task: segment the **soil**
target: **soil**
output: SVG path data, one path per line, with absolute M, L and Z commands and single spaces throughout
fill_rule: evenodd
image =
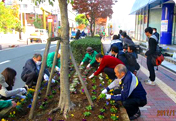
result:
M 37 102 L 36 109 L 35 107 L 34 119 L 31 121 L 112 121 L 111 116 L 110 107 L 111 109 L 112 105 L 105 105 L 107 100 L 103 99 L 97 100 L 99 99 L 97 99 L 93 101 L 94 105 L 94 107 L 89 111 L 85 108 L 90 105 L 84 93 L 81 94 L 81 84 L 80 84 L 75 88 L 77 89 L 76 94 L 71 93 L 71 101 L 76 105 L 74 108 L 74 110 L 71 110 L 68 114 L 67 119 L 64 118 L 62 113 L 59 112 L 59 111 L 50 115 L 49 114 L 49 113 L 52 109 L 57 107 L 59 101 L 59 97 L 60 89 L 59 85 L 52 87 L 52 90 L 56 90 L 56 94 L 52 94 L 52 92 L 49 94 L 54 96 L 51 99 L 47 98 L 47 104 L 44 106 L 47 106 L 43 109 L 41 109 L 39 108 L 42 102 L 46 101 L 45 92 L 46 94 L 46 87 L 45 87 L 41 90 L 41 94 L 38 96 L 40 97 Z M 95 97 L 96 96 L 97 98 L 100 94 L 102 89 L 107 86 L 108 79 L 106 79 L 106 75 L 104 73 L 103 75 L 105 85 L 104 87 L 100 87 L 100 81 L 98 77 L 96 77 L 96 82 L 97 83 L 93 84 L 92 80 L 87 79 L 86 81 L 87 83 L 87 87 L 92 98 L 93 93 L 92 95 L 93 89 L 91 88 L 95 85 L 97 86 L 96 93 Z M 4 118 L 7 119 L 9 121 L 30 121 L 28 118 L 30 108 L 25 108 L 28 107 L 29 103 L 25 103 L 27 104 L 24 107 L 24 109 L 26 113 L 20 113 L 16 111 L 17 112 L 14 118 Z M 98 115 L 100 115 L 100 109 L 101 109 L 104 108 L 107 110 L 101 115 L 104 115 L 105 118 L 104 119 L 100 119 L 99 120 Z M 71 84 L 74 77 L 73 76 L 75 71 L 74 68 L 71 72 L 70 82 Z M 84 116 L 83 112 L 90 112 L 91 114 L 90 116 L 86 117 Z M 93 70 L 90 71 L 89 75 L 92 74 Z M 117 117 L 119 114 L 119 112 L 117 112 L 116 115 Z

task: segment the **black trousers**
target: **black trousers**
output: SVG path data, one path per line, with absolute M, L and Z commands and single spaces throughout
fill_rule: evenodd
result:
M 26 84 L 26 86 L 27 84 L 30 89 L 31 87 L 36 85 L 38 77 L 38 74 L 36 72 L 32 72 L 28 74 L 25 74 L 22 78 L 22 79 Z
M 151 57 L 149 57 L 151 56 L 147 57 L 147 65 L 149 72 L 149 78 L 151 81 L 155 81 L 155 73 L 154 66 L 151 61 Z
M 139 107 L 142 107 L 146 105 L 147 103 L 147 99 L 144 100 L 142 99 L 130 97 L 128 98 L 124 101 L 122 101 L 122 103 L 127 112 L 128 116 L 131 117 L 137 113 L 139 109 Z M 116 89 L 115 91 L 114 89 L 114 95 L 116 95 L 121 93 L 121 90 L 120 89 Z
M 106 67 L 105 66 L 104 71 L 108 76 L 110 79 L 114 80 L 116 78 L 115 73 L 113 68 L 110 68 Z
M 139 109 L 139 107 L 142 107 L 146 105 L 147 103 L 147 99 L 143 100 L 138 98 L 129 98 L 131 97 L 128 98 L 124 101 L 122 103 L 125 108 L 127 112 L 129 117 L 131 117 L 137 113 Z

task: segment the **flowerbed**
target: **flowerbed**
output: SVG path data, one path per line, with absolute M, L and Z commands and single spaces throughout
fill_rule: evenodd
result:
M 112 82 L 112 80 L 109 80 L 107 76 L 104 74 L 102 74 L 98 77 L 94 78 L 90 80 L 88 78 L 87 81 L 84 75 L 84 80 L 87 84 L 88 89 L 94 104 L 94 108 L 90 106 L 84 92 L 84 90 L 79 82 L 80 82 L 76 74 L 74 69 L 71 70 L 69 77 L 70 75 L 70 82 L 71 100 L 75 105 L 76 103 L 76 107 L 68 113 L 67 118 L 66 120 L 59 111 L 53 114 L 49 115 L 49 113 L 53 108 L 57 107 L 59 101 L 59 97 L 60 89 L 59 85 L 52 87 L 52 90 L 47 98 L 45 96 L 46 90 L 46 86 L 42 89 L 41 90 L 38 101 L 37 102 L 35 113 L 34 120 L 39 121 L 104 121 L 102 120 L 109 121 L 115 121 L 119 120 L 119 110 L 115 107 L 115 103 L 114 101 L 106 100 L 104 95 L 99 96 L 101 92 L 108 84 Z M 8 116 L 3 119 L 0 120 L 3 121 L 7 121 L 5 120 L 12 121 L 28 121 L 29 110 L 30 110 L 31 105 L 30 105 L 32 100 L 28 98 L 28 101 L 23 104 L 22 109 L 25 113 L 23 115 L 20 110 L 14 109 L 11 111 L 11 115 L 9 118 L 10 112 Z M 88 75 L 92 74 L 92 72 L 96 70 L 95 69 L 91 69 Z M 71 63 L 70 67 L 73 68 L 73 65 Z M 13 111 L 15 111 L 15 113 L 13 116 Z M 45 85 L 44 82 L 43 85 Z

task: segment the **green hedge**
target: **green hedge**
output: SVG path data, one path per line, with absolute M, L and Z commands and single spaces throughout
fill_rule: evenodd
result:
M 94 38 L 90 37 L 85 37 L 87 38 L 76 40 L 71 42 L 71 46 L 72 48 L 73 54 L 75 58 L 78 63 L 81 62 L 84 57 L 86 53 L 86 49 L 87 47 L 91 47 L 96 51 L 99 53 L 100 51 L 101 53 L 101 41 L 99 37 L 92 37 Z

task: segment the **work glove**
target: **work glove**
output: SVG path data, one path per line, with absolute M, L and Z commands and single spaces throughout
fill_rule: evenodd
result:
M 106 94 L 106 99 L 111 99 L 111 95 L 110 94 Z
M 104 89 L 101 93 L 103 94 L 107 94 L 107 89 Z
M 52 78 L 52 83 L 56 83 L 57 82 L 53 79 Z
M 85 63 L 83 62 L 81 62 L 80 65 L 81 66 Z
M 25 88 L 20 88 L 20 92 L 24 93 L 23 94 L 27 93 L 27 92 Z
M 90 67 L 90 64 L 88 64 L 86 68 L 87 69 L 91 68 Z
M 94 77 L 94 73 L 88 77 L 90 79 Z
M 27 96 L 21 95 L 19 96 L 23 99 L 27 98 L 25 97 Z
M 56 71 L 60 72 L 60 69 L 57 65 L 55 68 Z
M 44 80 L 49 81 L 49 78 L 47 74 L 44 74 Z

